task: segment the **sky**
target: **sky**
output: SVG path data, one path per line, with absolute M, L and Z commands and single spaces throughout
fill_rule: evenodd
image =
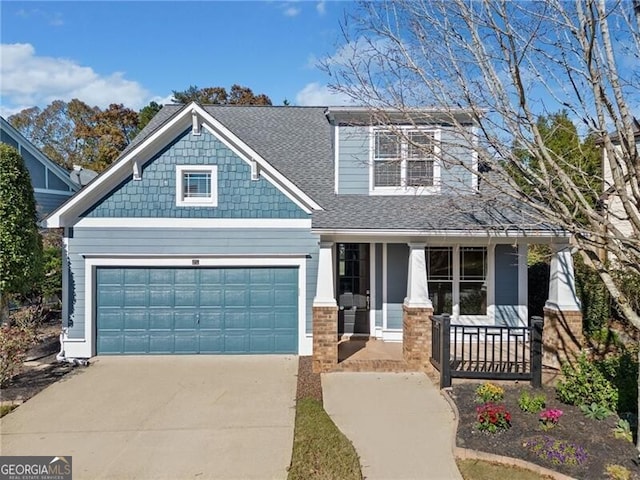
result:
M 242 85 L 269 96 L 274 104 L 281 104 L 286 99 L 293 105 L 338 105 L 346 103 L 346 98 L 330 91 L 327 86 L 329 77 L 317 67 L 318 59 L 333 55 L 341 41 L 340 22 L 351 3 L 338 1 L 204 1 L 192 2 L 160 1 L 126 1 L 26 2 L 3 0 L 0 4 L 0 114 L 5 117 L 31 106 L 44 107 L 56 99 L 69 100 L 77 98 L 92 106 L 105 107 L 114 102 L 138 110 L 150 102 L 169 103 L 172 90 L 183 90 L 192 85 L 200 87 Z

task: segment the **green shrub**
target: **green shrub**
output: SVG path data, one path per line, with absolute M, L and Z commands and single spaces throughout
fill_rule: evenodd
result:
M 532 413 L 537 413 L 542 411 L 546 404 L 546 398 L 544 394 L 538 394 L 532 395 L 527 391 L 523 391 L 520 396 L 518 402 L 520 408 L 523 412 Z
M 611 303 L 608 291 L 598 274 L 592 269 L 586 266 L 579 255 L 575 255 L 574 259 L 576 282 L 576 289 L 582 305 L 583 319 L 583 327 L 586 333 L 596 332 L 605 326 L 611 315 Z
M 638 375 L 638 362 L 635 350 L 630 349 L 624 351 L 620 354 L 608 357 L 596 363 L 597 368 L 602 372 L 604 376 L 616 389 L 618 393 L 618 398 L 615 410 L 620 413 L 628 412 L 637 413 Z
M 562 403 L 573 405 L 590 405 L 594 403 L 609 410 L 613 411 L 616 409 L 618 401 L 618 391 L 597 366 L 583 354 L 578 357 L 576 364 L 565 363 L 562 367 L 562 372 L 565 378 L 559 382 L 556 388 L 556 396 Z
M 617 424 L 614 430 L 614 437 L 618 439 L 622 439 L 626 440 L 631 443 L 633 442 L 633 436 L 631 428 L 629 421 L 624 419 L 620 419 Z
M 593 403 L 589 405 L 581 405 L 580 408 L 582 412 L 588 419 L 600 421 L 603 420 L 612 414 L 613 412 L 601 405 Z

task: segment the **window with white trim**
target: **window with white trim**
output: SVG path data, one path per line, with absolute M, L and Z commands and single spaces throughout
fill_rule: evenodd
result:
M 458 305 L 458 311 L 461 316 L 487 315 L 487 247 L 459 247 L 459 262 L 454 262 L 453 255 L 454 251 L 453 247 L 426 247 L 427 275 L 429 294 L 435 314 L 447 313 L 452 314 L 454 305 Z M 453 265 L 457 264 L 457 271 Z
M 394 189 L 412 187 L 434 187 L 438 184 L 439 169 L 436 164 L 436 152 L 438 140 L 437 132 L 432 130 L 415 130 L 401 129 L 403 133 L 386 130 L 373 130 L 373 189 Z
M 176 206 L 206 206 L 213 207 L 217 206 L 217 166 L 211 165 L 180 165 L 176 167 Z

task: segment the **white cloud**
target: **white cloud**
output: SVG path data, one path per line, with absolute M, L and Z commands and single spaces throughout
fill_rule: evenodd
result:
M 49 25 L 54 26 L 60 26 L 64 25 L 62 14 L 59 12 L 50 13 L 40 9 L 36 8 L 27 9 L 21 9 L 16 12 L 16 15 L 25 18 L 39 17 L 45 20 Z
M 301 10 L 300 8 L 292 6 L 290 6 L 283 10 L 284 15 L 290 17 L 294 17 L 300 14 Z
M 322 16 L 323 15 L 326 13 L 326 4 L 325 0 L 320 0 L 316 5 L 316 10 L 318 14 Z
M 133 109 L 138 109 L 147 104 L 151 96 L 149 92 L 137 82 L 126 79 L 123 72 L 116 72 L 106 75 L 100 75 L 90 67 L 80 65 L 75 61 L 62 58 L 38 56 L 32 44 L 1 44 L 0 49 L 0 57 L 2 61 L 0 67 L 0 76 L 2 80 L 0 87 L 0 94 L 5 109 L 13 109 L 20 105 L 35 106 L 44 106 L 57 99 L 68 101 L 77 98 L 92 106 L 96 105 L 103 108 L 112 103 L 121 103 Z
M 353 100 L 347 95 L 343 93 L 333 91 L 328 86 L 315 82 L 308 84 L 296 94 L 296 104 L 302 106 L 336 106 L 353 104 Z

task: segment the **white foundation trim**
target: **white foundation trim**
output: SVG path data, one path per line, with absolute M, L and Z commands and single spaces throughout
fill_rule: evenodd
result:
M 384 341 L 395 342 L 402 342 L 403 338 L 403 333 L 402 329 L 382 329 L 382 338 Z
M 192 260 L 188 258 L 132 258 L 120 257 L 115 258 L 85 258 L 85 327 L 84 338 L 78 339 L 63 338 L 64 346 L 67 357 L 88 358 L 96 354 L 95 338 L 96 334 L 95 297 L 95 276 L 96 268 L 104 266 L 121 267 L 152 267 L 156 266 L 171 267 L 193 267 Z M 207 267 L 272 267 L 289 266 L 298 268 L 298 348 L 299 354 L 311 352 L 310 344 L 306 332 L 306 258 L 284 258 L 266 256 L 259 258 L 200 258 L 198 268 Z

